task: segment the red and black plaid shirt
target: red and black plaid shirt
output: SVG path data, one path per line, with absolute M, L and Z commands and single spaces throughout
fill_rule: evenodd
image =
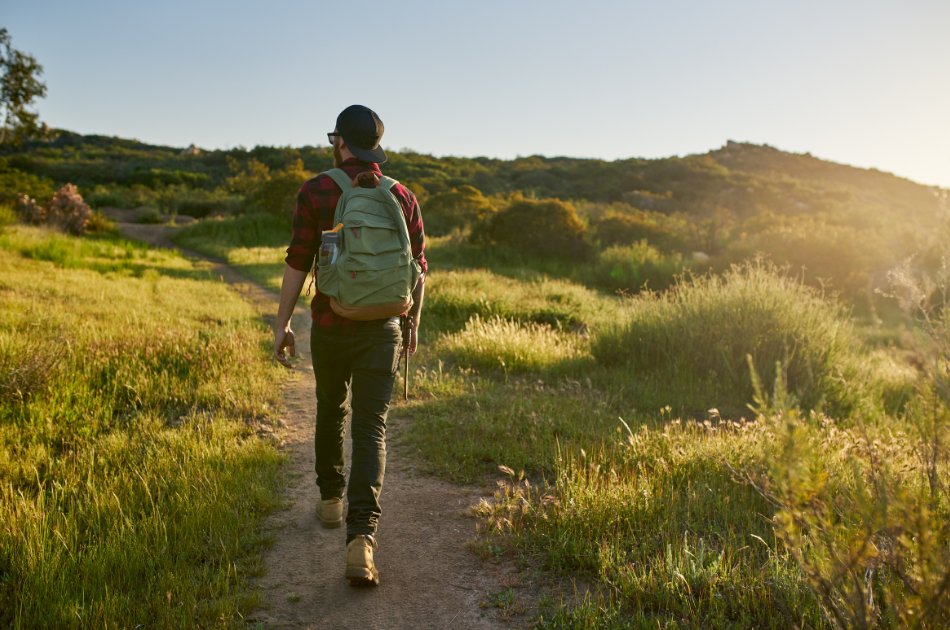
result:
M 285 259 L 287 264 L 300 271 L 310 271 L 321 244 L 321 233 L 334 227 L 333 221 L 337 204 L 343 191 L 329 176 L 319 175 L 304 184 L 298 193 L 293 222 L 292 240 Z M 419 204 L 411 191 L 401 184 L 396 184 L 390 190 L 401 205 L 406 218 L 412 253 L 422 267 L 423 275 L 428 270 L 424 254 L 424 230 Z M 322 328 L 347 334 L 359 331 L 369 322 L 357 322 L 340 316 L 332 311 L 328 296 L 322 294 L 316 289 L 311 304 L 311 315 L 314 323 Z M 364 172 L 375 172 L 378 176 L 382 174 L 377 164 L 350 158 L 343 163 L 342 168 L 351 179 Z

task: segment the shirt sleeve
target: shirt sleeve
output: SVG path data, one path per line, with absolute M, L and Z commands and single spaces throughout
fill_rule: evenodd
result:
M 292 237 L 285 261 L 288 265 L 297 270 L 308 272 L 312 267 L 318 249 L 317 236 L 318 232 L 317 218 L 313 209 L 307 185 L 305 183 L 298 193 L 292 225 Z
M 406 218 L 412 254 L 419 263 L 424 276 L 427 272 L 427 262 L 424 254 L 425 242 L 424 229 L 420 206 L 414 194 L 407 188 L 399 184 L 392 189 L 399 200 Z

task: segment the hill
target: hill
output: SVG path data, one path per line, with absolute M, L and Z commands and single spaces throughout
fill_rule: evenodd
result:
M 589 270 L 541 263 L 542 251 L 534 268 L 608 289 L 664 288 L 682 270 L 722 269 L 762 252 L 781 264 L 803 269 L 808 282 L 823 282 L 858 298 L 873 279 L 909 255 L 930 250 L 944 229 L 949 191 L 923 185 L 872 169 L 860 169 L 770 147 L 729 141 L 723 148 L 682 158 L 605 160 L 533 156 L 514 159 L 435 157 L 412 152 L 389 151 L 386 173 L 408 184 L 421 201 L 429 236 L 474 233 L 482 246 L 508 231 L 491 226 L 497 214 L 517 201 L 562 200 L 575 211 L 585 227 L 574 236 L 588 243 Z M 296 191 L 302 181 L 332 166 L 331 150 L 322 146 L 240 148 L 196 152 L 105 136 L 84 136 L 62 130 L 53 141 L 0 150 L 0 198 L 11 200 L 20 192 L 42 200 L 62 184 L 75 183 L 92 207 L 152 206 L 166 213 L 196 216 L 244 214 L 262 210 L 281 218 L 292 214 Z

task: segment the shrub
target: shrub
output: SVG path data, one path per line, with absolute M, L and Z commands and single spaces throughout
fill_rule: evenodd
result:
M 7 158 L 0 157 L 0 202 L 16 202 L 20 194 L 45 201 L 49 199 L 55 190 L 53 181 L 47 177 L 41 177 L 32 173 L 24 172 L 15 168 L 10 168 L 7 163 Z
M 135 206 L 128 201 L 128 196 L 117 191 L 111 190 L 107 190 L 102 186 L 97 186 L 86 198 L 91 206 L 96 208 L 107 207 L 111 207 L 123 209 L 130 209 Z
M 667 228 L 645 217 L 618 214 L 604 218 L 597 222 L 594 229 L 594 235 L 603 247 L 609 247 L 615 245 L 629 245 L 644 240 L 655 247 L 664 250 L 682 249 L 685 245 L 682 239 Z
M 72 184 L 68 184 L 55 193 L 48 204 L 41 206 L 28 196 L 22 194 L 18 196 L 17 210 L 24 222 L 33 225 L 41 225 L 48 224 L 59 228 L 76 235 L 84 233 L 88 221 L 92 215 L 91 209 L 84 202 L 76 187 Z
M 94 211 L 90 217 L 86 225 L 86 232 L 92 234 L 107 234 L 118 235 L 119 231 L 118 226 L 111 220 L 99 211 Z
M 950 558 L 946 495 L 948 484 L 947 409 L 933 392 L 923 391 L 896 425 L 880 427 L 858 420 L 855 427 L 843 427 L 817 413 L 805 417 L 783 390 L 782 379 L 778 377 L 772 397 L 757 387 L 757 424 L 766 430 L 758 432 L 765 438 L 764 466 L 748 460 L 740 476 L 779 510 L 772 519 L 776 537 L 799 568 L 828 617 L 839 630 L 891 628 L 946 628 L 950 622 Z M 945 370 L 937 378 L 946 381 Z
M 856 344 L 853 328 L 838 302 L 795 280 L 771 264 L 758 260 L 733 267 L 722 276 L 706 275 L 678 284 L 665 293 L 644 292 L 628 301 L 629 319 L 602 329 L 592 342 L 593 356 L 611 366 L 626 366 L 633 374 L 648 375 L 669 383 L 688 381 L 686 389 L 697 390 L 700 383 L 717 394 L 719 407 L 740 410 L 754 398 L 748 355 L 767 383 L 775 380 L 777 363 L 785 366 L 787 386 L 807 409 L 829 404 L 837 412 L 849 412 L 867 390 L 867 378 L 863 380 L 853 353 Z
M 46 208 L 46 222 L 55 225 L 74 235 L 82 235 L 85 231 L 86 225 L 92 214 L 91 209 L 84 202 L 76 187 L 71 184 L 67 184 L 56 192 Z
M 162 216 L 157 210 L 153 208 L 149 208 L 142 214 L 137 223 L 144 224 L 159 224 L 163 223 Z
M 665 255 L 643 240 L 632 245 L 624 246 L 619 245 L 611 247 L 600 253 L 588 273 L 587 282 L 615 290 L 626 290 L 637 291 L 646 287 L 656 290 L 665 289 L 674 283 L 676 275 L 682 273 L 692 263 L 680 254 Z
M 538 256 L 576 261 L 582 261 L 589 258 L 591 251 L 586 228 L 578 216 L 576 210 L 571 204 L 555 199 L 536 201 L 525 199 L 519 199 L 503 210 L 494 215 L 489 223 L 488 234 L 492 240 Z
M 184 201 L 178 204 L 177 210 L 177 214 L 189 216 L 198 219 L 207 217 L 216 214 L 223 214 L 227 212 L 228 208 L 227 204 L 221 201 Z
M 21 220 L 25 223 L 33 225 L 42 225 L 46 223 L 46 210 L 44 206 L 40 206 L 36 201 L 23 194 L 19 194 L 17 198 L 17 203 L 16 208 Z
M 438 194 L 427 200 L 423 209 L 427 236 L 443 236 L 451 233 L 456 230 L 463 231 L 476 223 L 484 220 L 493 210 L 490 201 L 472 186 L 464 185 L 453 189 L 449 192 Z
M 96 185 L 85 197 L 87 202 L 92 208 L 111 207 L 123 209 L 131 209 L 156 204 L 159 200 L 160 194 L 144 186 L 136 185 L 127 187 L 114 184 L 108 186 Z

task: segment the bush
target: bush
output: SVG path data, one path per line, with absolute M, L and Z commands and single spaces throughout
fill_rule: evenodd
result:
M 94 211 L 90 217 L 86 225 L 86 232 L 92 234 L 105 234 L 118 235 L 119 231 L 118 226 L 111 220 L 99 211 Z
M 141 224 L 162 224 L 163 222 L 161 214 L 155 208 L 149 208 L 142 214 L 138 221 Z
M 91 209 L 84 202 L 76 187 L 72 184 L 68 184 L 56 192 L 46 208 L 46 221 L 63 229 L 71 234 L 80 235 L 85 232 L 86 225 L 92 214 Z
M 244 195 L 249 203 L 265 213 L 291 217 L 295 209 L 297 194 L 304 182 L 312 178 L 314 174 L 305 170 L 300 159 L 295 160 L 287 169 L 273 171 L 264 164 L 252 158 L 243 166 L 229 155 L 228 164 L 233 175 L 227 180 L 232 191 Z
M 748 355 L 767 383 L 775 380 L 777 363 L 783 365 L 788 387 L 807 409 L 828 405 L 834 412 L 850 412 L 868 390 L 868 378 L 858 370 L 854 352 L 856 343 L 853 328 L 841 306 L 814 289 L 801 284 L 771 264 L 758 260 L 733 267 L 722 276 L 704 275 L 677 285 L 664 294 L 646 292 L 629 300 L 629 320 L 602 329 L 592 342 L 593 356 L 611 366 L 625 366 L 635 375 L 649 375 L 669 384 L 679 382 L 693 392 L 705 388 L 717 395 L 719 408 L 740 411 L 754 398 Z
M 667 228 L 645 217 L 617 214 L 603 219 L 597 222 L 594 229 L 594 236 L 604 248 L 616 245 L 629 245 L 644 240 L 661 250 L 682 250 L 685 246 L 684 240 Z
M 472 186 L 464 185 L 447 192 L 436 195 L 427 200 L 423 209 L 427 236 L 443 236 L 451 233 L 456 230 L 462 231 L 483 220 L 493 211 L 490 201 Z
M 108 186 L 97 185 L 84 197 L 90 206 L 95 208 L 112 207 L 123 209 L 131 209 L 158 203 L 160 194 L 144 186 L 138 185 L 127 187 L 113 184 Z
M 589 258 L 591 251 L 586 228 L 578 216 L 576 210 L 571 204 L 555 199 L 540 201 L 520 199 L 493 216 L 489 223 L 488 236 L 494 241 L 528 253 L 540 256 L 575 261 L 583 261 Z
M 47 224 L 64 230 L 75 235 L 82 235 L 85 231 L 86 225 L 92 214 L 91 209 L 84 202 L 76 187 L 71 184 L 67 184 L 55 193 L 49 203 L 41 207 L 36 201 L 21 193 L 18 197 L 17 210 L 24 222 L 34 225 L 42 225 Z
M 638 291 L 647 287 L 656 290 L 666 289 L 674 283 L 676 275 L 682 273 L 692 263 L 680 254 L 664 255 L 645 240 L 628 246 L 613 246 L 600 253 L 588 273 L 586 282 L 616 290 Z
M 19 194 L 17 198 L 17 203 L 16 207 L 21 219 L 26 223 L 32 225 L 42 225 L 46 223 L 46 208 L 38 204 L 35 200 L 24 194 Z
M 225 214 L 228 210 L 227 204 L 221 201 L 184 201 L 178 204 L 177 210 L 177 214 L 188 216 L 198 219 L 218 214 Z

